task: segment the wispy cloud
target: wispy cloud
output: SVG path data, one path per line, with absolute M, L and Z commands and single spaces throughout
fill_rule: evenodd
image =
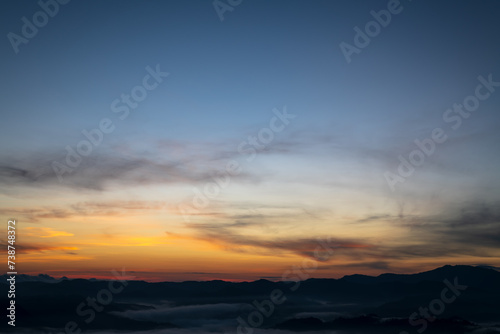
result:
M 69 232 L 53 230 L 52 228 L 46 227 L 25 227 L 24 230 L 24 236 L 34 236 L 42 238 L 64 237 L 69 237 L 74 236 L 74 234 Z
M 96 153 L 82 160 L 81 164 L 70 172 L 66 172 L 62 176 L 63 182 L 60 182 L 51 165 L 53 161 L 64 161 L 64 156 L 49 151 L 39 154 L 21 155 L 7 160 L 12 163 L 0 165 L 0 184 L 7 186 L 24 186 L 37 187 L 47 185 L 68 187 L 78 189 L 104 190 L 113 184 L 133 185 L 195 183 L 209 181 L 214 177 L 221 168 L 219 164 L 213 162 L 218 152 L 218 147 L 214 147 L 210 150 L 199 154 L 194 154 L 188 149 L 184 150 L 182 156 L 172 159 L 167 155 L 162 155 L 161 151 L 145 152 L 137 151 L 130 148 L 109 149 L 102 153 Z M 240 179 L 250 179 L 255 176 L 243 172 L 234 177 Z
M 55 219 L 67 219 L 75 217 L 102 217 L 125 216 L 147 214 L 161 210 L 169 209 L 170 207 L 165 201 L 144 201 L 140 200 L 130 201 L 125 201 L 111 200 L 113 201 L 93 202 L 79 202 L 61 207 L 39 207 L 27 209 L 16 207 L 8 207 L 0 209 L 0 214 L 7 215 L 13 215 L 17 217 L 23 217 L 26 221 L 33 222 L 38 222 L 42 220 Z

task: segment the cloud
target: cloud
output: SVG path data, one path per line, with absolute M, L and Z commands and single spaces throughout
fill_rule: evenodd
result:
M 51 164 L 55 161 L 65 165 L 66 153 L 64 149 L 60 151 L 48 150 L 36 153 L 19 153 L 14 157 L 1 159 L 10 163 L 0 165 L 0 185 L 38 187 L 47 185 L 68 187 L 78 189 L 103 190 L 115 183 L 130 185 L 194 183 L 212 181 L 212 177 L 225 168 L 226 161 L 232 159 L 241 160 L 243 164 L 249 164 L 246 160 L 247 156 L 238 152 L 238 145 L 247 139 L 243 134 L 240 138 L 234 138 L 226 141 L 206 142 L 179 141 L 168 139 L 161 139 L 150 143 L 147 149 L 129 142 L 107 147 L 103 147 L 86 157 L 82 157 L 81 164 L 61 176 L 64 181 L 60 182 Z M 367 158 L 386 161 L 391 154 L 376 148 L 368 148 L 359 143 L 355 143 L 339 135 L 319 134 L 312 130 L 300 130 L 290 134 L 284 134 L 256 153 L 268 156 L 279 154 L 308 155 L 319 150 L 329 152 L 334 156 L 340 155 L 360 161 Z M 233 180 L 246 180 L 255 182 L 261 179 L 256 173 L 250 173 L 248 168 L 243 168 L 243 172 L 236 176 L 232 176 Z
M 294 254 L 319 260 L 314 252 L 318 249 L 322 250 L 321 246 L 322 244 L 330 248 L 335 252 L 340 254 L 349 251 L 354 251 L 374 247 L 373 245 L 364 241 L 353 238 L 338 238 L 322 236 L 314 237 L 304 237 L 300 238 L 294 237 L 275 237 L 269 238 L 250 235 L 236 232 L 237 230 L 249 226 L 254 226 L 260 222 L 236 222 L 227 224 L 187 224 L 188 227 L 195 231 L 195 235 L 187 237 L 215 244 L 229 251 L 236 252 L 251 253 L 275 256 L 279 255 L 284 256 L 288 254 Z
M 24 230 L 28 232 L 26 233 L 25 231 L 24 236 L 34 236 L 42 238 L 46 238 L 59 237 L 63 236 L 65 237 L 70 236 L 74 236 L 74 234 L 69 232 L 52 230 L 54 229 L 47 227 L 25 227 Z
M 324 270 L 338 268 L 363 268 L 372 271 L 396 271 L 403 267 L 407 267 L 417 259 L 421 264 L 423 259 L 430 262 L 442 259 L 443 263 L 451 258 L 478 257 L 489 257 L 498 258 L 500 254 L 498 246 L 500 242 L 500 204 L 486 205 L 471 205 L 457 213 L 450 209 L 439 215 L 428 215 L 420 214 L 406 215 L 401 211 L 398 215 L 384 214 L 369 215 L 356 221 L 357 224 L 381 223 L 398 228 L 398 233 L 384 237 L 340 238 L 330 235 L 329 238 L 333 254 L 328 260 L 336 265 L 319 267 Z M 288 256 L 293 254 L 314 259 L 314 250 L 319 244 L 319 240 L 325 239 L 326 235 L 316 237 L 279 236 L 280 224 L 284 224 L 285 218 L 276 220 L 277 216 L 272 216 L 272 228 L 276 231 L 269 236 L 261 231 L 269 216 L 260 214 L 248 214 L 220 217 L 209 223 L 187 224 L 195 233 L 192 238 L 212 243 L 228 251 L 271 256 Z M 407 233 L 404 239 L 400 239 L 401 233 Z
M 173 161 L 159 152 L 142 152 L 115 148 L 109 149 L 103 153 L 95 152 L 87 157 L 83 157 L 80 165 L 61 175 L 64 182 L 60 182 L 52 166 L 53 161 L 65 164 L 65 157 L 51 152 L 37 153 L 21 155 L 15 158 L 3 159 L 12 163 L 0 165 L 0 185 L 9 186 L 19 186 L 38 187 L 47 185 L 68 187 L 78 189 L 102 190 L 115 183 L 131 185 L 194 183 L 212 181 L 214 176 L 224 169 L 225 163 L 214 163 L 214 149 L 203 155 L 192 154 L 189 150 L 185 151 L 183 157 Z M 243 172 L 238 175 L 232 176 L 233 180 L 238 179 L 242 180 L 256 178 L 247 173 Z
M 207 180 L 211 177 L 210 171 L 204 170 L 192 170 L 175 163 L 158 162 L 151 159 L 113 156 L 100 156 L 92 159 L 85 160 L 80 166 L 70 173 L 63 175 L 64 182 L 59 183 L 55 172 L 46 166 L 40 166 L 35 162 L 30 166 L 25 169 L 15 168 L 8 166 L 0 166 L 0 182 L 7 185 L 16 184 L 34 186 L 46 184 L 64 185 L 77 188 L 84 188 L 96 190 L 102 190 L 107 185 L 112 182 L 117 181 L 128 184 L 172 183 L 185 182 L 196 182 Z
M 402 214 L 396 215 L 383 214 L 368 216 L 357 221 L 362 224 L 378 222 L 388 223 L 404 229 L 408 229 L 411 233 L 405 240 L 405 244 L 386 243 L 377 248 L 380 256 L 389 259 L 432 258 L 450 256 L 459 256 L 464 255 L 482 257 L 496 257 L 500 256 L 498 248 L 500 244 L 500 203 L 493 203 L 489 205 L 481 204 L 466 204 L 458 213 L 453 209 L 448 209 L 437 215 L 406 215 Z
M 170 208 L 165 201 L 144 201 L 140 200 L 128 201 L 116 201 L 96 202 L 89 201 L 81 202 L 65 206 L 65 208 L 53 207 L 45 207 L 25 209 L 10 207 L 0 209 L 0 214 L 20 217 L 24 217 L 24 221 L 37 222 L 46 219 L 68 219 L 74 217 L 91 217 L 114 216 L 126 216 L 143 214 L 147 214 L 153 211 L 168 209 Z
M 251 311 L 252 307 L 248 304 L 233 304 L 220 303 L 216 304 L 193 305 L 181 306 L 163 305 L 152 310 L 129 310 L 122 312 L 113 312 L 111 313 L 119 316 L 141 321 L 151 321 L 159 323 L 172 323 L 178 326 L 187 327 L 210 327 L 210 324 L 220 326 L 229 326 L 237 324 L 235 319 L 243 313 Z
M 67 254 L 74 253 L 69 251 L 77 250 L 80 248 L 73 246 L 55 246 L 47 245 L 32 243 L 22 243 L 16 242 L 17 246 L 16 251 L 22 254 L 35 253 L 39 253 L 55 251 L 61 251 Z M 0 246 L 6 249 L 8 244 L 5 242 L 4 243 L 0 242 Z

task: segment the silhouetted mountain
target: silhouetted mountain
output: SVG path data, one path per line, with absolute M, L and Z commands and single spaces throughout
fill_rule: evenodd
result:
M 238 326 L 237 318 L 245 319 L 265 304 L 270 315 L 262 318 L 261 327 L 288 330 L 341 330 L 347 333 L 386 333 L 399 330 L 415 331 L 418 327 L 409 326 L 409 318 L 412 314 L 418 318 L 417 314 L 421 308 L 438 308 L 441 299 L 445 298 L 451 302 L 445 302 L 436 319 L 426 320 L 429 333 L 464 333 L 468 331 L 484 329 L 479 323 L 500 324 L 500 272 L 488 268 L 464 266 L 445 266 L 429 271 L 411 275 L 383 274 L 376 277 L 357 275 L 346 276 L 340 279 L 310 279 L 299 282 L 274 282 L 263 279 L 251 282 L 199 281 L 149 283 L 144 281 L 89 280 L 83 279 L 57 280 L 47 275 L 32 276 L 18 275 L 16 281 L 16 314 L 19 320 L 16 327 L 34 329 L 42 334 L 47 328 L 63 328 L 69 321 L 73 321 L 83 330 L 107 330 L 111 329 L 148 330 L 175 328 L 217 328 L 216 332 L 223 332 Z M 269 306 L 272 291 L 280 291 L 283 302 Z M 89 305 L 89 301 L 99 303 L 94 313 Z M 8 302 L 6 294 L 1 294 L 0 299 L 5 306 Z
M 409 283 L 415 283 L 425 281 L 432 281 L 441 282 L 445 279 L 451 280 L 455 277 L 460 277 L 460 282 L 466 285 L 479 287 L 485 285 L 495 285 L 494 282 L 500 282 L 500 272 L 489 268 L 481 267 L 476 267 L 460 265 L 455 266 L 447 265 L 430 271 L 409 275 L 399 274 L 382 274 L 376 277 L 361 275 L 353 275 L 345 276 L 341 279 L 350 282 L 365 284 L 390 283 L 396 282 Z M 500 286 L 495 288 L 499 290 Z
M 55 283 L 59 282 L 62 280 L 67 280 L 66 276 L 61 278 L 62 279 L 57 279 L 45 274 L 40 274 L 36 276 L 34 276 L 23 274 L 19 274 L 21 275 L 16 275 L 16 282 L 33 282 L 38 281 L 36 282 Z M 0 282 L 3 283 L 7 283 L 6 280 L 11 276 L 6 274 L 5 274 L 0 276 Z

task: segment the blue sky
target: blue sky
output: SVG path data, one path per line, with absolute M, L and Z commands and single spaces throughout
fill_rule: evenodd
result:
M 2 216 L 26 215 L 27 224 L 39 224 L 52 229 L 70 228 L 81 243 L 79 250 L 91 259 L 88 231 L 76 227 L 81 211 L 69 209 L 96 202 L 114 207 L 113 213 L 128 212 L 131 202 L 142 204 L 140 217 L 155 222 L 147 237 L 173 231 L 171 235 L 188 235 L 194 244 L 207 241 L 199 234 L 217 237 L 231 229 L 234 240 L 215 240 L 227 248 L 228 242 L 262 252 L 271 251 L 256 240 L 273 238 L 263 229 L 250 229 L 265 222 L 270 231 L 282 231 L 275 237 L 292 239 L 304 234 L 311 237 L 329 235 L 334 225 L 338 238 L 352 238 L 360 234 L 354 222 L 378 220 L 365 230 L 366 244 L 393 247 L 395 240 L 385 240 L 384 233 L 395 224 L 402 237 L 422 245 L 430 233 L 449 229 L 451 223 L 470 215 L 486 218 L 480 232 L 497 231 L 499 213 L 498 142 L 500 91 L 493 92 L 455 131 L 443 119 L 444 112 L 476 91 L 479 75 L 500 82 L 499 5 L 497 1 L 400 1 L 401 12 L 348 63 L 339 46 L 342 41 L 354 45 L 355 26 L 363 28 L 373 18 L 369 11 L 387 10 L 388 1 L 244 1 L 220 20 L 211 1 L 72 1 L 59 7 L 59 12 L 15 53 L 7 37 L 0 46 L 2 120 L 0 124 L 2 201 Z M 200 215 L 191 218 L 201 225 L 189 227 L 173 208 L 179 203 L 190 202 L 195 188 L 200 189 L 233 158 L 242 163 L 243 170 Z M 51 163 L 64 160 L 67 145 L 74 147 L 85 138 L 80 132 L 96 128 L 104 117 L 112 120 L 116 128 L 61 184 L 55 176 Z M 434 128 L 442 128 L 448 137 L 404 183 L 398 183 L 392 192 L 383 175 L 386 171 L 397 172 L 399 154 L 407 158 L 416 147 L 413 140 L 429 138 Z M 122 121 L 110 110 L 110 103 L 143 82 L 147 65 L 170 74 Z M 269 125 L 275 108 L 281 111 L 285 109 L 296 116 L 251 163 L 238 150 L 239 144 Z M 34 1 L 3 2 L 0 27 L 6 37 L 10 31 L 20 35 L 23 15 L 30 19 L 41 7 Z M 383 269 L 409 270 L 437 264 L 430 254 L 414 255 L 412 265 L 396 264 L 396 260 L 382 251 L 366 255 L 366 271 L 374 270 L 370 263 L 387 263 Z M 499 265 L 498 252 L 487 248 L 476 260 L 470 252 L 454 262 L 473 264 L 489 259 L 491 265 Z M 98 215 L 93 220 L 104 235 L 115 226 Z M 347 272 L 354 259 L 345 255 L 334 270 Z M 431 222 L 433 227 L 420 232 L 416 241 L 413 229 Z M 453 247 L 459 247 L 463 239 L 448 236 Z M 249 231 L 230 225 L 243 219 Z M 89 264 L 71 264 L 67 266 L 98 270 Z M 164 211 L 157 209 L 151 202 L 163 202 Z M 214 226 L 220 226 L 221 234 L 213 235 Z M 34 234 L 31 243 L 42 247 Z M 440 262 L 451 262 L 447 255 Z

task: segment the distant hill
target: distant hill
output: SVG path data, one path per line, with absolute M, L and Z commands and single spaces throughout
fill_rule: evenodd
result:
M 272 316 L 263 323 L 263 327 L 286 330 L 338 330 L 357 333 L 390 333 L 400 329 L 415 333 L 415 327 L 408 328 L 408 317 L 433 301 L 442 298 L 442 292 L 447 287 L 443 280 L 467 286 L 453 302 L 449 303 L 430 328 L 428 333 L 466 333 L 470 330 L 488 333 L 480 323 L 488 323 L 491 328 L 500 328 L 500 272 L 490 268 L 467 266 L 445 266 L 429 271 L 410 275 L 384 274 L 375 277 L 362 275 L 349 275 L 339 279 L 310 279 L 299 282 L 275 282 L 263 279 L 251 282 L 203 281 L 168 282 L 150 283 L 143 281 L 127 281 L 125 287 L 112 295 L 112 302 L 102 307 L 104 311 L 96 315 L 96 320 L 87 325 L 76 311 L 80 305 L 110 289 L 110 280 L 54 278 L 43 274 L 36 276 L 16 275 L 16 296 L 17 314 L 20 318 L 19 327 L 28 328 L 39 333 L 45 333 L 45 328 L 62 328 L 69 319 L 75 319 L 83 330 L 138 329 L 159 330 L 177 328 L 190 328 L 195 325 L 202 326 L 205 321 L 213 326 L 220 321 L 221 326 L 237 325 L 236 318 L 245 317 L 256 308 L 254 303 L 269 300 L 272 291 L 279 290 L 285 299 L 283 303 L 275 306 Z M 3 306 L 8 304 L 7 294 L 0 294 L 0 302 Z M 1 282 L 5 284 L 8 276 L 3 274 Z M 0 324 L 0 333 L 5 324 Z
M 18 274 L 20 275 L 15 275 L 16 277 L 16 283 L 21 282 L 36 282 L 53 283 L 57 283 L 63 280 L 67 280 L 69 278 L 65 277 L 60 278 L 62 279 L 57 279 L 45 274 L 40 274 L 36 276 L 29 275 L 23 274 Z M 0 276 L 0 283 L 7 283 L 6 280 L 11 276 L 9 275 L 5 274 Z
M 312 278 L 308 280 L 337 281 L 342 281 L 361 284 L 373 284 L 399 282 L 408 283 L 416 283 L 426 281 L 442 282 L 446 278 L 453 278 L 460 275 L 461 280 L 467 285 L 476 286 L 486 284 L 491 284 L 499 281 L 500 273 L 495 267 L 487 266 L 446 265 L 429 271 L 413 274 L 403 274 L 385 273 L 378 276 L 372 276 L 357 274 L 347 275 L 339 279 L 318 279 Z M 69 279 L 65 277 L 57 279 L 46 274 L 32 275 L 21 274 L 16 276 L 16 282 L 36 282 L 55 283 Z M 222 280 L 213 280 L 211 281 L 186 281 L 181 283 L 192 285 L 207 284 L 221 286 L 225 286 L 230 283 Z M 276 283 L 265 279 L 260 279 L 256 281 L 236 283 L 242 285 L 269 286 Z M 10 276 L 5 274 L 0 276 L 0 283 L 5 281 Z M 158 283 L 168 283 L 179 284 L 179 282 L 165 282 Z M 92 278 L 88 281 L 99 281 L 98 279 Z
M 345 276 L 340 280 L 363 284 L 373 284 L 398 282 L 409 283 L 416 283 L 426 281 L 442 282 L 446 278 L 450 280 L 456 277 L 460 277 L 460 282 L 470 286 L 479 286 L 496 284 L 494 282 L 500 282 L 500 272 L 491 268 L 488 268 L 480 266 L 475 267 L 471 266 L 459 265 L 453 266 L 447 265 L 433 270 L 415 274 L 392 274 L 390 273 L 382 274 L 376 277 L 363 275 L 351 275 Z

